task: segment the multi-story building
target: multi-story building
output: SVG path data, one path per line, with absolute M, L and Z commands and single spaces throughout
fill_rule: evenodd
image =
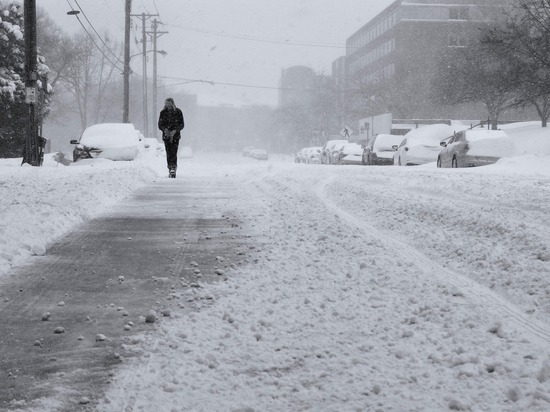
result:
M 371 103 L 376 102 L 369 112 L 392 112 L 397 118 L 431 118 L 452 117 L 476 119 L 480 117 L 479 109 L 472 105 L 450 108 L 435 104 L 430 96 L 432 79 L 444 56 L 453 48 L 465 47 L 470 39 L 478 34 L 478 28 L 494 19 L 501 6 L 510 0 L 397 0 L 349 37 L 346 43 L 346 77 L 349 89 L 365 87 L 369 89 Z
M 305 66 L 293 66 L 286 69 L 282 69 L 281 74 L 279 96 L 279 107 L 292 106 L 297 105 L 302 106 L 306 106 L 310 104 L 311 96 L 311 90 L 313 87 L 315 80 L 315 73 L 313 69 Z

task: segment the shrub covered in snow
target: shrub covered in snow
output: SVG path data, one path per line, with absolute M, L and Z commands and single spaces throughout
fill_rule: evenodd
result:
M 0 157 L 16 157 L 21 156 L 28 116 L 28 108 L 25 102 L 25 50 L 23 30 L 23 10 L 17 2 L 0 2 Z M 50 96 L 42 90 L 47 86 L 39 81 L 39 102 L 37 112 L 38 117 L 44 116 L 49 112 Z M 45 64 L 44 58 L 39 56 L 37 61 L 38 67 L 38 75 L 40 79 L 44 78 L 50 70 Z

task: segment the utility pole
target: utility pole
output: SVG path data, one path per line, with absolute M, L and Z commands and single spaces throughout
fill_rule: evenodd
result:
M 25 101 L 28 105 L 28 122 L 24 150 L 23 163 L 27 163 L 33 166 L 40 166 L 40 152 L 41 148 L 39 140 L 36 118 L 36 107 L 38 95 L 37 86 L 37 80 L 38 76 L 37 69 L 37 48 L 36 25 L 36 0 L 24 0 L 24 30 L 25 52 L 25 67 L 26 79 L 25 84 L 26 90 Z
M 130 67 L 130 24 L 131 10 L 132 0 L 125 0 L 125 26 L 124 49 L 124 66 L 123 93 L 123 116 L 122 123 L 129 123 L 129 78 L 131 70 Z
M 158 16 L 158 14 L 147 14 L 143 13 L 139 15 L 131 15 L 133 16 L 140 17 L 142 21 L 142 53 L 143 65 L 142 69 L 143 73 L 143 132 L 146 137 L 149 137 L 148 108 L 147 99 L 148 101 L 147 92 L 147 55 L 146 57 L 147 49 L 147 41 L 146 22 L 149 18 L 154 16 Z
M 142 33 L 143 55 L 143 70 L 142 68 L 143 76 L 143 110 L 144 132 L 145 136 L 149 138 L 148 112 L 148 108 L 147 101 L 148 100 L 147 93 L 147 55 L 146 57 L 147 49 L 147 43 L 145 21 L 145 13 L 142 13 Z
M 155 127 L 155 121 L 157 114 L 157 103 L 158 99 L 157 94 L 157 58 L 157 39 L 163 34 L 169 33 L 165 31 L 158 31 L 158 23 L 157 19 L 153 19 L 153 29 L 152 33 L 148 32 L 149 35 L 152 35 L 153 45 L 153 96 L 152 100 L 153 122 L 153 129 L 156 132 L 152 135 L 158 134 Z

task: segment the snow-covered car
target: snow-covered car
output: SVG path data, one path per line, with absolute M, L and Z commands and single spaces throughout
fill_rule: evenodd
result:
M 305 159 L 307 150 L 309 148 L 303 148 L 301 149 L 295 153 L 295 163 L 305 163 Z
M 446 141 L 441 142 L 442 149 L 438 157 L 437 162 L 437 167 L 468 167 L 481 166 L 495 163 L 502 157 L 513 156 L 515 147 L 511 138 L 503 130 L 472 129 L 458 132 Z
M 260 160 L 268 160 L 268 152 L 264 149 L 252 149 L 249 156 L 255 159 Z
M 135 159 L 138 153 L 141 144 L 140 139 L 140 132 L 130 123 L 103 123 L 91 126 L 85 129 L 79 140 L 71 140 L 70 143 L 75 145 L 73 152 L 73 161 L 75 162 L 82 159 L 101 158 L 119 161 L 130 161 Z
M 399 146 L 404 138 L 402 135 L 378 134 L 371 143 L 366 146 L 363 153 L 363 162 L 367 165 L 393 165 L 394 161 L 393 158 L 396 151 L 395 146 L 399 147 Z
M 457 128 L 446 124 L 434 124 L 432 125 L 426 125 L 412 130 L 405 134 L 401 143 L 394 146 L 395 152 L 393 158 L 395 165 L 419 165 L 436 162 L 439 154 L 442 149 L 440 142 L 453 135 Z
M 362 146 L 356 143 L 346 143 L 335 156 L 334 164 L 351 165 L 359 165 L 363 164 L 363 150 Z
M 309 147 L 306 153 L 306 163 L 311 164 L 320 164 L 321 162 L 321 147 Z
M 329 140 L 322 146 L 320 154 L 321 164 L 332 164 L 333 154 L 336 146 L 339 147 L 335 150 L 339 150 L 344 144 L 349 143 L 348 140 Z
M 247 146 L 245 147 L 244 147 L 242 155 L 244 156 L 242 157 L 249 157 L 251 152 L 254 148 L 251 146 Z

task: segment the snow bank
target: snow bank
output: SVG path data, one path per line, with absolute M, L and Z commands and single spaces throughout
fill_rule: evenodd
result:
M 42 255 L 50 243 L 77 225 L 98 215 L 140 186 L 154 179 L 158 174 L 163 173 L 162 164 L 162 153 L 157 154 L 156 148 L 145 152 L 135 162 L 116 162 L 98 159 L 78 162 L 66 167 L 54 161 L 52 155 L 47 155 L 43 167 L 20 166 L 22 159 L 0 159 L 0 208 L 1 212 L 0 225 L 0 276 L 4 275 L 33 255 Z

